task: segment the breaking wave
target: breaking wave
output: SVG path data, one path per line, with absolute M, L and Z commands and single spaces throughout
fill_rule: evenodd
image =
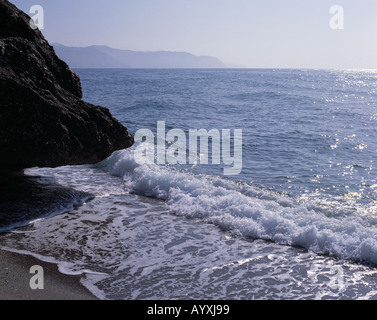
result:
M 286 195 L 259 188 L 244 182 L 238 182 L 219 177 L 195 174 L 173 168 L 151 164 L 138 164 L 134 159 L 133 150 L 118 151 L 97 166 L 113 175 L 123 177 L 125 186 L 129 191 L 137 194 L 164 200 L 169 209 L 177 215 L 201 220 L 215 225 L 233 234 L 248 238 L 268 240 L 284 245 L 299 246 L 319 254 L 325 254 L 340 258 L 373 263 L 377 263 L 377 219 L 358 210 L 353 210 L 344 206 L 328 207 L 317 204 L 313 199 L 307 200 L 294 199 Z

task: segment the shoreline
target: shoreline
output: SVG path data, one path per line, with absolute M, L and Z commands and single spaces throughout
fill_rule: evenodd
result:
M 96 296 L 89 291 L 80 281 L 82 276 L 66 275 L 59 272 L 57 264 L 44 262 L 31 256 L 12 252 L 0 249 L 0 300 L 99 300 Z M 30 289 L 30 283 L 31 279 L 35 274 L 30 274 L 30 268 L 35 265 L 43 267 L 44 289 Z

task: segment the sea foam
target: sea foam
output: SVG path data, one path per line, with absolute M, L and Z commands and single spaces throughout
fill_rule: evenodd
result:
M 262 189 L 243 182 L 238 182 L 219 177 L 195 174 L 173 168 L 151 164 L 136 164 L 133 155 L 133 149 L 117 152 L 98 166 L 113 175 L 123 177 L 125 186 L 129 191 L 137 194 L 164 200 L 170 211 L 177 215 L 196 219 L 213 224 L 233 234 L 248 238 L 269 240 L 284 245 L 299 246 L 319 254 L 325 254 L 340 258 L 373 263 L 377 263 L 377 224 L 375 219 L 366 216 L 357 210 L 351 211 L 346 207 L 322 208 L 311 200 L 300 201 L 285 195 Z

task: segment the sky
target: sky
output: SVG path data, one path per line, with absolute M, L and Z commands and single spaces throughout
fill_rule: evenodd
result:
M 59 43 L 69 46 L 107 45 L 114 48 L 143 51 L 157 51 L 161 50 L 187 52 L 197 55 L 215 56 L 227 64 L 235 64 L 251 68 L 377 69 L 377 0 L 106 0 L 10 0 L 19 8 L 32 16 L 29 9 L 34 5 L 40 5 L 44 12 L 44 27 L 42 31 L 49 43 Z M 330 8 L 335 5 L 340 6 L 343 12 L 338 10 L 330 13 Z

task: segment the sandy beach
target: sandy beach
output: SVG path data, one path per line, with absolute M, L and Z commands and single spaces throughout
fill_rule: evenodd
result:
M 43 262 L 33 257 L 0 250 L 0 300 L 96 300 L 96 297 L 80 283 L 80 276 L 70 276 L 62 274 L 58 271 L 58 267 L 54 264 Z M 30 286 L 30 281 L 33 276 L 30 272 L 30 268 L 35 265 L 42 266 L 44 273 L 44 289 L 39 289 L 33 290 Z

